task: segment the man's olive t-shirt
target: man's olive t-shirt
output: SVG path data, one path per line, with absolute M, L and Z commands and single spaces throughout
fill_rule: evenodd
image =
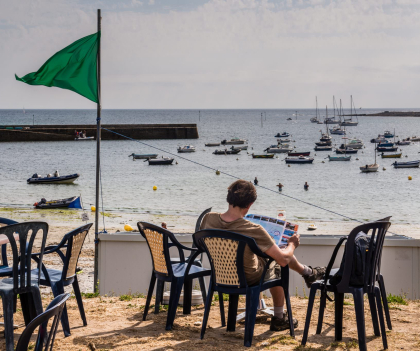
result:
M 255 239 L 256 243 L 263 253 L 275 244 L 272 238 L 262 226 L 246 220 L 242 218 L 229 222 L 224 221 L 220 216 L 220 213 L 210 212 L 204 216 L 201 224 L 200 229 L 218 229 L 225 230 L 241 234 Z M 265 261 L 263 258 L 259 257 L 252 252 L 247 245 L 244 252 L 244 269 L 247 282 L 251 285 L 259 282 L 264 269 Z

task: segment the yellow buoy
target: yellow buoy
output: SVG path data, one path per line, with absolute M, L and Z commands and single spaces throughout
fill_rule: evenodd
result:
M 153 186 L 153 190 L 157 190 L 157 186 Z
M 217 169 L 215 173 L 217 174 L 215 175 L 220 175 L 220 171 L 218 170 Z
M 91 211 L 94 212 L 96 211 L 96 207 L 95 206 L 91 206 Z
M 410 176 L 408 176 L 408 180 L 412 180 L 412 177 Z
M 128 231 L 133 231 L 133 229 L 129 224 L 125 224 L 124 229 L 124 230 L 130 232 Z

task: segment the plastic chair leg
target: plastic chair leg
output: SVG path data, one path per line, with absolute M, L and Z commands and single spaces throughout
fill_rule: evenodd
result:
M 83 301 L 81 295 L 79 286 L 77 278 L 77 275 L 74 279 L 73 284 L 72 282 L 74 292 L 77 302 L 80 315 L 82 319 L 84 327 L 85 326 L 87 326 L 87 322 L 85 313 L 84 308 Z
M 154 314 L 158 314 L 160 310 L 160 304 L 162 303 L 163 299 L 163 293 L 164 285 L 164 281 L 163 281 L 159 279 L 157 281 L 156 290 L 155 307 Z
M 355 308 L 358 336 L 359 350 L 362 351 L 367 351 L 366 340 L 365 322 L 364 315 L 364 309 L 363 290 L 361 289 L 355 289 L 355 291 L 353 292 Z
M 192 280 L 190 279 L 185 279 L 184 282 L 184 287 L 183 306 L 183 314 L 191 314 L 192 294 Z
M 154 288 L 156 280 L 154 273 L 152 273 L 152 274 L 149 287 L 146 303 L 143 315 L 143 321 L 145 321 L 147 316 Z
M 310 324 L 311 316 L 316 293 L 317 289 L 314 285 L 314 283 L 311 287 L 308 304 L 306 318 L 304 331 L 301 344 L 306 346 Z
M 14 296 L 12 296 L 16 294 L 8 294 L 2 296 L 3 309 L 4 321 L 4 331 L 6 342 L 6 350 L 4 351 L 14 351 L 14 343 L 13 320 L 13 304 Z
M 344 295 L 343 293 L 335 293 L 335 340 L 338 341 L 342 341 L 343 318 Z
M 389 309 L 386 292 L 383 276 L 380 273 L 379 278 L 379 280 L 378 281 L 384 308 L 387 324 L 389 330 L 392 330 L 392 326 Z
M 173 278 L 171 282 L 171 287 L 169 304 L 168 313 L 167 317 L 166 330 L 170 330 L 172 329 L 179 301 L 180 296 L 184 282 L 184 278 Z
M 288 316 L 290 328 L 290 336 L 295 337 L 293 321 L 293 317 L 292 310 L 291 306 L 290 299 L 289 291 L 285 289 L 284 290 L 285 297 L 287 310 L 288 312 Z
M 62 313 L 61 317 L 61 321 L 63 330 L 65 337 L 71 336 L 69 322 L 66 306 L 65 306 Z M 54 297 L 64 293 L 64 287 L 61 281 L 51 285 L 51 287 L 53 291 Z
M 212 283 L 210 282 L 209 288 L 205 305 L 205 308 L 203 317 L 202 326 L 200 337 L 200 339 L 203 339 L 204 337 L 205 332 L 208 320 L 213 294 Z
M 207 301 L 206 300 L 206 294 L 207 290 L 205 281 L 204 277 L 200 277 L 198 278 L 199 282 L 200 288 L 202 294 L 203 302 Z
M 219 306 L 221 319 L 221 323 L 222 327 L 225 327 L 226 325 L 225 315 L 224 306 L 223 293 L 219 292 L 218 294 L 219 298 Z
M 319 313 L 318 318 L 318 323 L 317 327 L 316 334 L 321 334 L 323 321 L 324 313 L 326 305 L 326 296 L 327 292 L 321 292 L 320 303 Z
M 244 346 L 249 347 L 252 345 L 252 342 L 255 324 L 257 312 L 258 307 L 260 298 L 260 291 L 259 286 L 247 289 L 246 300 L 246 308 L 245 327 Z
M 373 326 L 375 336 L 380 336 L 381 334 L 379 329 L 378 316 L 376 305 L 375 294 L 373 293 L 368 293 L 368 297 L 371 315 Z
M 237 308 L 238 310 L 239 295 L 237 294 L 229 294 L 228 316 L 227 325 L 227 331 L 232 332 L 234 332 L 236 328 Z M 223 300 L 223 296 L 221 299 Z
M 384 320 L 382 306 L 380 289 L 377 286 L 375 289 L 375 294 L 377 307 L 378 309 L 379 319 L 381 330 L 382 338 L 384 349 L 388 349 L 387 339 L 385 327 L 385 322 Z

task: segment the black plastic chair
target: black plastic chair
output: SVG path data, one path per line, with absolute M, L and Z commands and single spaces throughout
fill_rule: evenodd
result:
M 34 351 L 52 350 L 54 342 L 59 320 L 65 307 L 66 300 L 70 297 L 70 294 L 62 294 L 53 299 L 44 312 L 31 321 L 21 335 L 17 344 L 16 351 L 25 351 L 29 350 L 29 345 L 33 333 L 36 328 L 39 327 L 37 339 L 35 344 Z M 48 321 L 54 317 L 49 333 L 48 330 Z
M 45 248 L 44 255 L 57 253 L 61 259 L 63 264 L 63 269 L 61 270 L 46 268 L 44 264 L 42 264 L 42 270 L 40 282 L 40 285 L 51 287 L 53 294 L 56 297 L 64 293 L 64 287 L 72 284 L 74 292 L 78 305 L 79 310 L 84 326 L 88 325 L 87 324 L 84 308 L 77 277 L 77 264 L 84 242 L 92 223 L 89 223 L 78 228 L 66 234 L 58 245 L 54 246 L 49 246 Z M 70 329 L 67 311 L 65 306 L 61 316 L 61 321 L 64 333 L 66 337 L 70 335 Z M 32 255 L 34 260 L 38 262 L 38 253 Z M 33 274 L 38 274 L 38 270 L 33 270 Z M 62 251 L 62 248 L 66 250 L 65 255 Z
M 14 351 L 13 332 L 13 313 L 15 309 L 17 296 L 19 295 L 26 326 L 33 319 L 43 311 L 41 297 L 39 289 L 40 274 L 35 276 L 31 274 L 31 255 L 35 238 L 42 232 L 41 251 L 40 249 L 38 269 L 42 263 L 43 256 L 48 229 L 48 224 L 44 222 L 25 222 L 23 223 L 13 224 L 0 228 L 0 234 L 6 235 L 9 240 L 11 246 L 13 257 L 13 277 L 0 280 L 0 295 L 3 305 L 3 311 L 5 323 L 4 328 L 6 343 L 6 351 Z M 14 236 L 15 232 L 19 237 L 19 249 Z
M 210 276 L 210 270 L 194 265 L 193 264 L 195 258 L 200 253 L 198 250 L 187 247 L 179 243 L 174 234 L 169 231 L 155 225 L 143 222 L 137 222 L 138 228 L 141 234 L 146 240 L 152 257 L 153 269 L 145 307 L 143 316 L 143 320 L 146 320 L 156 280 L 159 280 L 171 283 L 170 298 L 166 326 L 166 330 L 172 329 L 182 288 L 184 285 L 183 314 L 191 314 L 192 286 L 192 280 L 201 277 Z M 180 262 L 172 264 L 169 249 L 171 246 L 175 246 L 179 251 Z M 186 261 L 183 250 L 187 250 L 198 253 L 195 257 L 191 257 L 189 262 Z
M 211 269 L 211 279 L 206 301 L 201 333 L 201 339 L 203 339 L 205 333 L 211 305 L 213 293 L 215 291 L 229 295 L 229 305 L 228 314 L 227 331 L 235 331 L 238 305 L 239 295 L 246 295 L 246 310 L 244 344 L 246 347 L 250 347 L 252 342 L 257 311 L 261 292 L 270 288 L 277 286 L 283 287 L 286 301 L 288 316 L 291 328 L 290 335 L 294 337 L 293 319 L 289 293 L 289 266 L 281 267 L 281 279 L 276 279 L 264 282 L 265 274 L 273 259 L 261 251 L 253 238 L 236 233 L 220 230 L 208 229 L 210 230 L 201 230 L 193 235 L 194 241 L 198 249 L 206 252 L 209 258 Z M 244 258 L 244 251 L 247 244 L 252 252 L 258 256 L 266 259 L 267 261 L 260 281 L 257 285 L 249 286 L 246 281 L 243 262 Z
M 7 247 L 8 243 L 1 245 L 1 258 L 0 273 L 0 277 L 8 277 L 12 276 L 13 272 L 13 270 L 11 266 L 9 266 L 7 256 Z M 19 223 L 15 221 L 10 219 L 0 217 L 0 227 Z
M 160 306 L 163 300 L 164 286 L 165 282 L 161 280 L 158 280 L 157 283 L 156 291 L 155 314 L 159 314 Z M 202 296 L 204 302 L 206 299 L 207 290 L 204 277 L 199 277 L 198 279 Z M 207 213 L 211 211 L 211 208 L 208 208 L 200 214 L 196 222 L 195 231 L 196 233 L 200 229 L 201 223 L 203 218 Z M 203 267 L 202 263 L 203 257 L 203 253 L 193 261 L 193 265 L 200 266 L 198 267 Z M 171 264 L 180 263 L 180 258 L 171 258 Z M 188 263 L 191 255 L 185 259 Z M 192 248 L 196 248 L 193 241 Z M 170 246 L 174 246 L 170 243 L 169 244 Z
M 343 310 L 344 294 L 352 294 L 354 298 L 354 302 L 358 334 L 359 349 L 363 351 L 367 350 L 364 311 L 364 294 L 367 294 L 369 302 L 375 336 L 382 336 L 383 345 L 386 350 L 388 348 L 385 328 L 380 289 L 376 284 L 378 277 L 383 245 L 386 233 L 391 224 L 389 221 L 379 221 L 361 225 L 354 228 L 348 236 L 345 253 L 345 262 L 343 274 L 341 281 L 336 285 L 329 284 L 330 273 L 339 245 L 337 245 L 335 252 L 327 268 L 326 277 L 323 281 L 318 281 L 312 284 L 309 299 L 305 327 L 301 345 L 306 345 L 308 335 L 312 311 L 315 297 L 317 290 L 321 290 L 321 297 L 318 321 L 318 325 L 316 333 L 320 334 L 322 330 L 323 317 L 326 304 L 327 292 L 333 292 L 335 304 L 335 341 L 342 341 L 342 332 Z M 368 235 L 371 230 L 369 248 L 366 260 L 364 286 L 350 286 L 350 278 L 353 264 L 354 244 L 357 235 L 362 232 Z M 347 238 L 341 238 L 339 244 L 340 244 Z M 378 316 L 379 314 L 380 330 L 378 323 Z

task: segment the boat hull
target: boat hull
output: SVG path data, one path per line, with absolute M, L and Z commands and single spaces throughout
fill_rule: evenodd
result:
M 28 184 L 71 184 L 81 175 L 77 174 L 74 174 L 70 175 L 57 177 L 53 177 L 33 178 L 29 178 L 27 181 Z
M 317 146 L 313 149 L 316 151 L 332 151 L 332 146 Z
M 35 203 L 35 208 L 40 209 L 45 209 L 66 208 L 81 208 L 80 201 L 80 197 L 73 197 L 71 198 L 56 200 L 47 201 L 46 203 Z
M 266 151 L 269 153 L 288 153 L 292 151 L 294 149 L 288 148 L 270 148 Z
M 234 155 L 238 154 L 241 150 L 215 150 L 213 153 L 213 154 L 218 155 Z
M 355 154 L 359 151 L 357 150 L 351 149 L 353 150 L 345 149 L 336 149 L 336 154 Z
M 402 154 L 403 153 L 398 153 L 400 154 L 382 154 L 381 157 L 384 158 L 401 158 Z
M 93 135 L 92 137 L 76 138 L 73 140 L 78 141 L 85 141 L 94 140 L 94 139 Z
M 357 126 L 358 124 L 358 122 L 342 122 L 341 121 L 340 126 Z
M 309 164 L 313 163 L 314 159 L 312 158 L 303 158 L 305 159 L 297 158 L 286 158 L 285 160 L 286 164 Z
M 341 156 L 337 157 L 331 156 L 327 156 L 329 157 L 329 161 L 349 161 L 351 160 L 351 156 Z
M 266 155 L 267 154 L 261 155 L 256 155 L 252 154 L 252 158 L 256 158 L 254 159 L 261 158 L 259 159 L 267 158 L 272 159 L 274 156 L 274 154 Z
M 290 152 L 289 151 L 288 156 L 308 156 L 310 155 L 310 151 L 305 152 L 307 151 L 303 152 Z
M 131 156 L 130 154 L 129 157 L 133 157 L 133 159 L 152 159 L 157 158 L 158 154 L 134 154 L 134 152 Z
M 394 152 L 398 150 L 398 147 L 377 147 L 377 149 L 375 149 L 379 152 Z
M 247 140 L 238 139 L 234 139 L 232 140 L 224 140 L 220 143 L 223 145 L 240 145 L 245 144 L 245 141 Z
M 173 163 L 174 159 L 149 159 L 148 162 L 149 165 L 171 165 Z
M 218 143 L 208 143 L 204 145 L 207 147 L 212 147 L 219 146 L 222 144 Z
M 418 168 L 420 164 L 420 160 L 418 161 L 400 162 L 396 162 L 393 164 L 394 168 Z
M 376 172 L 378 171 L 379 165 L 375 164 L 371 164 L 373 165 L 369 165 L 363 166 L 359 168 L 361 172 L 365 173 Z

